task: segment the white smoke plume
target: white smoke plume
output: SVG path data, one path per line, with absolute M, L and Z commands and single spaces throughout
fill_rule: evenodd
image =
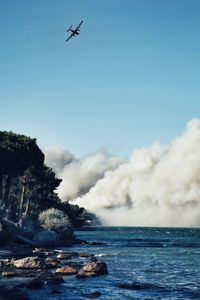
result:
M 73 161 L 74 161 L 75 158 L 74 157 L 70 152 L 66 151 L 61 148 L 57 146 L 50 146 L 49 148 L 45 150 L 45 163 L 54 170 L 54 171 L 58 176 L 61 172 L 62 173 L 64 167 Z
M 133 152 L 132 156 L 128 162 L 121 163 L 118 167 L 111 170 L 101 167 L 101 159 L 96 158 L 98 167 L 101 171 L 101 176 L 91 175 L 95 178 L 96 184 L 85 194 L 76 199 L 75 203 L 80 205 L 95 213 L 108 225 L 156 226 L 200 226 L 200 119 L 194 119 L 187 124 L 187 128 L 183 135 L 177 138 L 168 145 L 163 146 L 157 143 L 146 149 L 138 149 Z M 70 189 L 70 185 L 77 184 L 80 186 L 82 181 L 84 182 L 83 187 L 88 185 L 89 176 L 86 178 L 80 174 L 87 174 L 91 169 L 95 170 L 95 157 L 94 160 L 89 159 L 90 162 L 79 162 L 79 167 L 75 164 L 65 170 L 64 174 L 72 180 L 63 185 L 60 191 L 60 196 L 64 196 L 64 189 Z M 75 195 L 79 193 L 72 190 L 71 194 Z
M 107 170 L 113 170 L 119 166 L 122 162 L 120 158 L 112 157 L 106 153 L 98 153 L 85 157 L 81 159 L 77 159 L 70 153 L 59 148 L 54 146 L 49 148 L 45 152 L 45 162 L 48 166 L 52 168 L 58 177 L 62 179 L 62 181 L 58 189 L 58 193 L 61 199 L 64 201 L 72 200 L 88 192 L 92 187 L 96 185 L 97 181 L 102 178 Z

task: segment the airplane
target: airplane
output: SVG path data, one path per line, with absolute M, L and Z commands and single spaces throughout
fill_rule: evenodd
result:
M 68 39 L 70 39 L 74 36 L 79 35 L 80 28 L 83 22 L 82 20 L 79 25 L 74 29 L 72 29 L 72 24 L 68 30 L 66 30 L 67 32 L 71 31 L 72 33 L 71 34 L 66 41 L 66 42 L 70 40 Z

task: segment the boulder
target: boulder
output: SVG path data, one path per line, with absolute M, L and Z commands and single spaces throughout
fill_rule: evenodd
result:
M 12 261 L 9 259 L 0 259 L 0 268 L 8 267 L 9 265 L 9 267 L 12 266 Z
M 106 264 L 103 262 L 92 262 L 88 263 L 84 268 L 84 271 L 87 272 L 94 272 L 98 274 L 96 275 L 108 274 L 108 272 Z
M 75 267 L 65 266 L 67 267 L 62 267 L 57 269 L 56 272 L 56 273 L 64 275 L 74 275 L 78 273 L 78 271 Z
M 14 277 L 18 275 L 16 272 L 10 271 L 6 271 L 2 272 L 1 276 L 4 277 Z
M 53 273 L 49 271 L 45 270 L 45 271 L 39 274 L 38 278 L 39 278 L 45 282 L 47 284 L 54 285 L 61 284 L 65 282 L 64 280 L 59 274 Z
M 71 255 L 64 252 L 60 252 L 57 256 L 58 259 L 65 259 L 63 260 L 71 259 Z
M 44 267 L 44 263 L 43 260 L 42 260 L 37 257 L 27 257 L 22 259 L 16 260 L 14 260 L 13 263 L 16 268 L 35 269 L 39 269 Z
M 45 263 L 47 268 L 53 268 L 57 267 L 57 266 L 59 263 L 60 262 L 56 259 L 49 257 L 47 257 Z
M 78 272 L 76 276 L 77 278 L 81 278 L 94 277 L 99 275 L 95 272 L 91 272 L 81 271 L 82 272 Z
M 103 262 L 98 262 L 94 261 L 96 262 L 91 262 L 86 265 L 81 272 L 77 273 L 77 278 L 83 278 L 96 276 L 101 275 L 108 274 L 108 272 L 106 264 Z
M 39 247 L 48 247 L 57 246 L 61 243 L 59 235 L 55 232 L 50 230 L 42 230 L 34 235 L 33 240 L 34 244 Z

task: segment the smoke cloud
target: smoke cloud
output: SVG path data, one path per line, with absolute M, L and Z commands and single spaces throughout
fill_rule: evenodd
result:
M 105 224 L 110 225 L 155 226 L 200 226 L 200 120 L 194 119 L 188 123 L 185 132 L 174 140 L 168 145 L 161 145 L 155 142 L 150 148 L 137 149 L 134 151 L 129 161 L 124 161 L 101 154 L 97 154 L 82 160 L 73 160 L 65 165 L 60 174 L 64 180 L 60 188 L 59 193 L 63 200 L 70 199 L 75 199 L 74 203 L 84 207 L 90 211 L 96 213 Z
M 81 159 L 77 159 L 70 153 L 59 148 L 54 146 L 47 149 L 45 153 L 46 160 L 46 164 L 52 168 L 58 177 L 62 179 L 62 181 L 58 189 L 58 194 L 63 201 L 75 200 L 74 199 L 87 193 L 96 184 L 98 180 L 104 176 L 106 171 L 113 170 L 119 166 L 122 162 L 120 158 L 112 157 L 106 153 L 98 153 L 85 157 Z

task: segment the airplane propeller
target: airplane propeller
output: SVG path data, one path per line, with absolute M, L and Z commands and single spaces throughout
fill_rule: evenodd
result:
M 72 28 L 72 24 L 68 30 L 65 31 L 69 32 Z

